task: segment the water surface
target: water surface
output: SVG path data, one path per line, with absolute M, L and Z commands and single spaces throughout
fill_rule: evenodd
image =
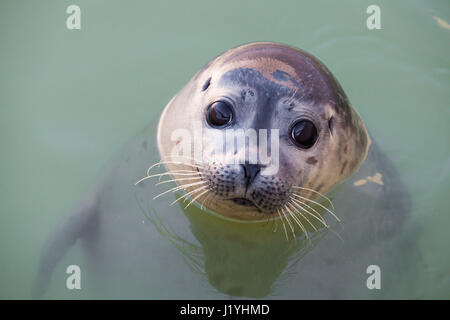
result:
M 98 179 L 98 173 L 115 151 L 157 116 L 167 102 L 205 62 L 227 49 L 246 42 L 263 40 L 282 42 L 308 51 L 323 61 L 337 78 L 374 137 L 390 157 L 405 182 L 412 200 L 412 211 L 408 226 L 420 226 L 420 232 L 408 235 L 417 240 L 421 256 L 420 273 L 406 279 L 418 289 L 411 292 L 408 285 L 399 286 L 395 298 L 450 298 L 449 212 L 450 162 L 449 92 L 450 75 L 449 46 L 450 32 L 442 21 L 450 22 L 450 7 L 447 1 L 377 1 L 381 8 L 382 29 L 370 31 L 366 27 L 366 8 L 374 1 L 288 1 L 164 2 L 134 1 L 126 5 L 121 1 L 79 1 L 82 11 L 82 30 L 70 31 L 65 28 L 66 8 L 72 1 L 3 1 L 0 7 L 0 148 L 1 152 L 0 251 L 0 298 L 29 298 L 40 251 L 45 240 L 58 222 L 85 194 Z M 65 298 L 91 297 L 87 291 L 67 291 L 63 282 L 54 281 L 50 297 Z M 209 281 L 192 289 L 193 296 L 224 297 Z M 64 266 L 78 261 L 81 249 L 75 246 L 56 271 L 63 278 Z M 275 291 L 268 290 L 266 297 L 276 297 Z M 185 262 L 179 258 L 179 269 Z

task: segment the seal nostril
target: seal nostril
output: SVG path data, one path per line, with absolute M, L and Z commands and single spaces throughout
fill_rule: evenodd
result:
M 257 175 L 261 170 L 261 165 L 257 164 L 249 164 L 247 163 L 242 165 L 244 172 L 244 176 L 246 179 L 246 185 L 247 187 L 253 182 Z

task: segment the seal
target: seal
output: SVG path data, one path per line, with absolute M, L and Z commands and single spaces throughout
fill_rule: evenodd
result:
M 338 82 L 324 64 L 308 53 L 286 45 L 269 42 L 257 42 L 243 45 L 227 51 L 205 65 L 166 106 L 157 123 L 152 123 L 126 146 L 107 168 L 92 191 L 57 228 L 44 247 L 38 272 L 36 291 L 38 295 L 43 293 L 58 262 L 79 239 L 87 257 L 89 283 L 101 282 L 100 297 L 128 298 L 135 297 L 159 298 L 163 297 L 208 298 L 211 292 L 200 289 L 199 282 L 188 272 L 193 269 L 206 274 L 211 285 L 224 294 L 230 296 L 263 297 L 269 295 L 273 284 L 283 273 L 283 266 L 296 266 L 290 262 L 291 257 L 301 256 L 305 272 L 296 277 L 302 280 L 297 287 L 309 287 L 311 291 L 289 292 L 288 297 L 329 297 L 338 291 L 340 297 L 358 297 L 359 282 L 352 282 L 351 270 L 359 270 L 375 256 L 380 262 L 390 260 L 383 256 L 385 250 L 377 245 L 381 240 L 394 239 L 399 233 L 409 210 L 409 196 L 395 168 L 370 136 L 361 118 L 352 106 Z M 335 240 L 324 235 L 342 220 L 346 227 L 339 237 L 345 241 L 345 246 L 338 246 Z M 161 234 L 190 260 L 190 269 L 181 267 L 178 256 L 162 241 Z M 337 278 L 323 266 L 322 259 L 326 259 L 341 276 Z M 261 221 L 272 221 L 277 231 L 262 226 Z M 314 249 L 307 246 L 308 242 L 317 243 L 325 244 Z M 303 244 L 298 247 L 287 240 L 296 238 Z M 204 267 L 198 260 L 199 251 L 204 252 Z M 164 213 L 163 221 L 148 212 Z M 171 191 L 176 195 L 175 200 L 168 204 Z M 313 279 L 326 280 L 327 287 Z M 354 283 L 354 291 L 349 294 L 350 283 Z M 147 183 L 156 179 L 156 188 Z M 360 259 L 348 261 L 356 253 Z M 171 233 L 173 226 L 182 234 Z M 165 188 L 169 183 L 175 183 L 175 187 Z M 143 211 L 150 224 L 143 221 Z M 191 248 L 195 253 L 186 253 L 186 248 Z M 267 262 L 268 251 L 272 258 Z
M 304 205 L 330 190 L 357 170 L 366 158 L 370 144 L 370 139 L 364 124 L 357 112 L 352 108 L 340 85 L 330 72 L 320 61 L 304 51 L 280 44 L 266 42 L 247 44 L 230 50 L 216 58 L 196 74 L 180 93 L 167 105 L 161 117 L 158 129 L 158 147 L 169 172 L 186 171 L 195 168 L 201 183 L 193 184 L 193 179 L 188 180 L 174 174 L 174 176 L 197 201 L 208 199 L 204 206 L 224 216 L 240 220 L 256 220 L 264 218 L 264 214 L 296 219 L 294 214 L 309 209 Z M 279 156 L 276 161 L 272 158 L 264 163 L 259 159 L 251 163 L 243 154 L 246 148 L 222 148 L 212 156 L 210 150 L 215 149 L 217 131 L 228 131 L 238 129 L 244 134 L 250 130 L 276 130 L 279 134 L 277 147 Z M 188 132 L 194 132 L 193 124 L 198 124 L 203 130 L 201 157 L 195 157 L 192 149 L 176 162 L 173 158 L 179 139 L 172 139 L 174 132 L 183 128 Z

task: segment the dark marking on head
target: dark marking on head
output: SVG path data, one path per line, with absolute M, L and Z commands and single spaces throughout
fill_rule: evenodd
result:
M 345 160 L 341 169 L 340 174 L 342 175 L 348 163 L 347 159 L 346 162 Z
M 273 110 L 276 110 L 278 98 L 289 97 L 292 93 L 291 89 L 287 86 L 282 85 L 277 82 L 271 81 L 263 76 L 261 72 L 257 70 L 249 68 L 237 68 L 227 71 L 217 82 L 217 86 L 226 86 L 230 84 L 239 85 L 243 87 L 252 87 L 258 94 L 256 95 L 258 100 L 256 103 L 258 104 L 260 109 L 254 120 L 254 129 L 265 128 L 269 127 L 271 119 L 266 115 L 272 113 Z M 251 90 L 247 90 L 247 94 L 251 96 L 256 94 Z
M 206 81 L 202 87 L 202 91 L 206 91 L 210 85 L 211 81 L 211 77 L 209 77 Z
M 277 71 L 273 72 L 273 76 L 276 80 L 281 81 L 288 81 L 288 79 L 289 75 L 285 72 L 280 70 L 275 70 Z
M 288 97 L 291 92 L 290 87 L 282 85 L 276 82 L 271 81 L 263 76 L 261 72 L 257 70 L 249 68 L 237 68 L 229 71 L 222 75 L 218 82 L 218 86 L 225 86 L 228 84 L 238 84 L 246 87 L 251 86 L 256 89 L 259 93 L 259 99 L 268 101 L 272 98 L 280 97 L 284 96 Z M 248 95 L 254 96 L 254 92 L 251 90 L 247 90 Z
M 266 42 L 262 43 L 252 43 L 240 46 L 230 50 L 219 57 L 216 62 L 220 67 L 230 63 L 238 66 L 241 61 L 263 61 L 267 59 L 275 64 L 285 65 L 287 70 L 290 67 L 293 72 L 286 73 L 286 70 L 279 68 L 275 69 L 270 75 L 279 85 L 286 81 L 286 86 L 289 86 L 288 80 L 295 80 L 299 86 L 294 85 L 298 90 L 295 95 L 298 100 L 315 106 L 328 105 L 339 115 L 342 116 L 342 127 L 352 127 L 354 124 L 354 117 L 348 99 L 339 83 L 323 63 L 318 59 L 305 51 L 285 45 L 271 42 Z
M 348 150 L 348 145 L 345 145 L 344 150 L 343 148 L 344 154 L 347 154 Z
M 307 158 L 306 162 L 309 164 L 313 165 L 317 163 L 319 161 L 314 157 L 313 156 L 308 158 Z
M 300 85 L 298 81 L 293 77 L 287 73 L 281 70 L 276 70 L 272 75 L 275 80 L 283 82 L 291 81 L 296 87 L 299 87 Z
M 328 125 L 330 133 L 333 133 L 333 117 L 330 117 L 329 121 L 328 119 Z

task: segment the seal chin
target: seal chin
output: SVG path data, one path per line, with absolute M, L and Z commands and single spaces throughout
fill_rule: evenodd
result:
M 266 209 L 261 208 L 260 206 L 251 199 L 246 198 L 242 197 L 235 197 L 237 198 L 233 198 L 227 199 L 238 205 L 240 205 L 250 209 L 253 209 L 259 212 L 259 213 L 272 214 L 273 214 L 273 212 Z
M 254 203 L 254 202 L 246 198 L 238 197 L 239 198 L 235 198 L 229 199 L 232 201 L 237 204 L 249 207 L 253 207 L 257 208 L 257 207 Z

